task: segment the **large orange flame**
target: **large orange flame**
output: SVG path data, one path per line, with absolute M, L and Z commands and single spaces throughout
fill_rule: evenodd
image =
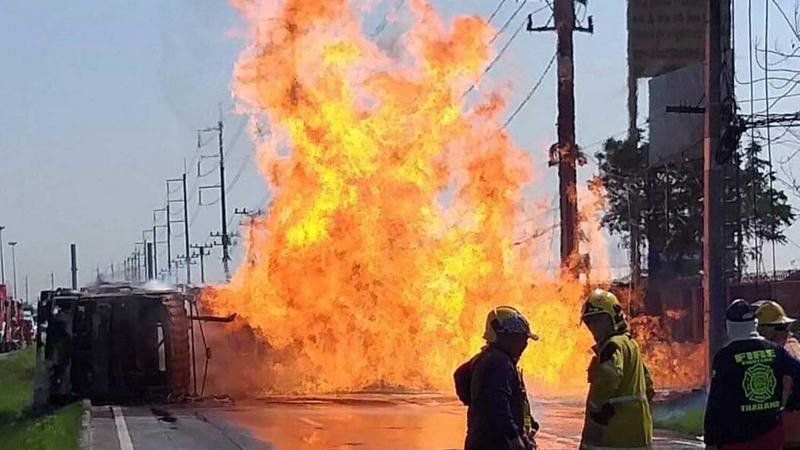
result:
M 252 27 L 250 44 L 236 66 L 233 89 L 241 104 L 254 117 L 254 128 L 269 123 L 269 137 L 258 140 L 258 162 L 275 195 L 264 217 L 253 222 L 252 239 L 246 243 L 255 259 L 241 266 L 229 284 L 206 291 L 203 302 L 217 314 L 236 313 L 269 348 L 255 363 L 263 365 L 259 388 L 272 392 L 324 392 L 362 389 L 374 386 L 437 389 L 450 387 L 453 368 L 481 347 L 485 315 L 491 307 L 507 303 L 521 308 L 543 339 L 531 345 L 521 363 L 530 381 L 541 388 L 576 389 L 584 387 L 591 337 L 577 324 L 583 285 L 532 269 L 549 254 L 547 238 L 536 238 L 546 226 L 540 202 L 523 196 L 522 187 L 532 182 L 530 157 L 509 138 L 499 121 L 505 107 L 503 96 L 492 91 L 468 108 L 462 94 L 479 76 L 491 56 L 491 28 L 480 17 L 460 16 L 447 25 L 425 0 L 409 0 L 410 28 L 398 42 L 402 54 L 389 56 L 361 32 L 358 9 L 346 0 L 235 1 Z M 596 225 L 588 234 L 596 238 Z

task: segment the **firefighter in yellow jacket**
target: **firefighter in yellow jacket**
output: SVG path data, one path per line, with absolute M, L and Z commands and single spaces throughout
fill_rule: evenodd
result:
M 770 299 L 753 304 L 757 307 L 756 314 L 758 321 L 758 333 L 765 338 L 783 347 L 794 358 L 800 360 L 800 342 L 790 331 L 791 326 L 798 321 L 788 316 L 780 304 Z M 784 449 L 800 449 L 800 380 L 784 378 L 783 383 L 783 404 L 782 421 L 785 434 Z
M 587 296 L 582 313 L 582 319 L 592 334 L 596 343 L 593 348 L 595 355 L 590 364 L 588 372 L 590 386 L 587 400 L 585 421 L 580 449 L 585 450 L 619 449 L 647 449 L 652 447 L 652 418 L 649 403 L 654 393 L 650 376 L 642 359 L 638 345 L 630 336 L 620 303 L 612 293 L 596 288 Z

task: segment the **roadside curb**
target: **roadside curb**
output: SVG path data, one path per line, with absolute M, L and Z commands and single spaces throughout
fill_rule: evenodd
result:
M 83 409 L 81 420 L 81 433 L 79 441 L 79 450 L 91 450 L 92 446 L 91 414 L 92 406 L 90 399 L 85 399 L 81 401 Z

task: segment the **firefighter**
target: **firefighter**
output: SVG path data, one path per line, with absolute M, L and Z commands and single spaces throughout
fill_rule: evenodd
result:
M 652 447 L 652 419 L 649 402 L 654 394 L 652 380 L 642 359 L 638 345 L 630 336 L 620 303 L 614 294 L 601 289 L 595 289 L 588 295 L 584 305 L 581 318 L 591 332 L 596 344 L 593 348 L 595 354 L 588 369 L 589 392 L 587 399 L 585 419 L 580 448 L 584 450 L 624 448 L 629 449 L 647 449 Z
M 796 359 L 800 359 L 800 343 L 797 338 L 790 334 L 790 328 L 796 319 L 788 317 L 780 304 L 770 300 L 757 302 L 756 316 L 758 321 L 758 331 L 760 335 L 784 348 L 788 353 Z M 785 377 L 783 389 L 783 400 L 784 410 L 782 416 L 782 422 L 786 433 L 784 449 L 800 449 L 800 380 L 794 380 Z
M 538 336 L 532 333 L 527 319 L 515 308 L 508 306 L 501 306 L 492 310 L 487 317 L 484 335 L 487 345 L 476 355 L 457 369 L 454 374 L 456 390 L 461 401 L 468 406 L 465 450 L 532 450 L 536 448 L 534 436 L 540 426 L 532 417 L 522 374 L 517 364 L 530 339 L 538 341 Z
M 708 448 L 718 448 L 722 450 L 781 450 L 784 445 L 785 435 L 781 420 L 781 406 L 783 394 L 782 376 L 800 377 L 800 362 L 792 357 L 783 347 L 765 339 L 758 334 L 755 308 L 745 300 L 737 299 L 726 310 L 726 323 L 729 343 L 715 355 L 712 365 L 711 382 L 705 416 L 705 442 Z

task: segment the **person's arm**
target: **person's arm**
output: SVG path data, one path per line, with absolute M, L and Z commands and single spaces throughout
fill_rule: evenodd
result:
M 716 356 L 712 366 L 711 383 L 704 418 L 704 441 L 707 447 L 718 445 L 719 439 L 717 422 L 718 416 L 718 403 L 719 399 L 722 394 L 717 376 L 717 370 L 718 366 Z
M 624 362 L 622 351 L 613 341 L 607 344 L 598 357 L 596 366 L 592 375 L 588 404 L 589 415 L 596 422 L 605 425 L 614 414 L 614 407 L 607 402 L 615 395 L 622 380 Z
M 800 361 L 793 356 L 782 347 L 775 348 L 778 353 L 778 357 L 782 362 L 782 375 L 790 377 L 794 379 L 800 379 Z
M 521 433 L 514 421 L 510 401 L 512 393 L 511 384 L 513 373 L 508 372 L 514 369 L 504 364 L 498 364 L 493 367 L 487 369 L 482 388 L 484 390 L 488 408 L 488 418 L 493 428 L 497 430 L 510 443 L 517 440 L 521 443 Z
M 646 387 L 646 395 L 649 403 L 651 402 L 655 395 L 654 384 L 650 373 L 648 369 L 646 364 L 643 363 L 644 374 Z

